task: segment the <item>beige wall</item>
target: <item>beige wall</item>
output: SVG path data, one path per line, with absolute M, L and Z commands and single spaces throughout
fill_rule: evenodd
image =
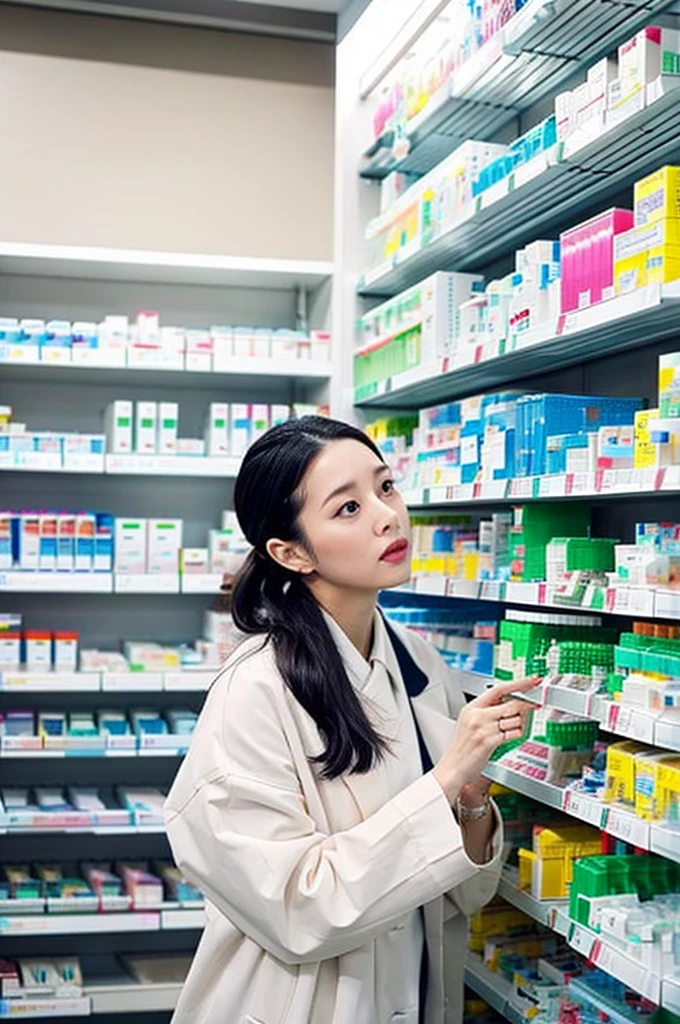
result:
M 333 46 L 0 5 L 0 240 L 100 245 L 182 251 L 308 259 L 332 259 L 333 157 Z

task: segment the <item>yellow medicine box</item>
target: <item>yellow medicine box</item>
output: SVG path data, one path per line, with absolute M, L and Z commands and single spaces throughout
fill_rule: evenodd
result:
M 680 167 L 666 165 L 634 184 L 634 203 L 635 225 L 640 226 L 654 223 L 665 218 L 680 218 Z
M 648 423 L 659 418 L 659 409 L 648 409 L 646 410 L 638 410 L 634 415 L 634 468 L 654 467 L 657 463 L 657 456 L 656 445 L 652 442 Z
M 615 237 L 614 244 L 614 279 L 616 294 L 622 294 L 650 283 L 666 283 L 680 276 L 680 219 L 665 217 L 652 223 L 633 228 Z
M 635 807 L 636 815 L 646 821 L 664 821 L 667 815 L 667 804 L 661 779 L 661 772 L 664 767 L 677 771 L 680 766 L 680 761 L 676 754 L 666 753 L 656 753 L 652 754 L 647 752 L 636 756 L 635 761 L 636 778 L 635 785 Z M 671 775 L 666 771 L 666 779 L 670 779 Z
M 642 287 L 648 283 L 647 276 L 647 269 L 648 251 L 616 260 L 614 264 L 614 285 L 616 295 L 621 295 Z
M 603 798 L 605 802 L 618 801 L 633 806 L 635 802 L 635 759 L 638 754 L 653 754 L 657 751 L 651 750 L 636 742 L 627 740 L 618 742 L 610 745 L 607 750 L 606 769 L 606 784 Z

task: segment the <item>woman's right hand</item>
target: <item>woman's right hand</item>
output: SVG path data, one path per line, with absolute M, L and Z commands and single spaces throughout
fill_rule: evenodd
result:
M 478 779 L 493 752 L 503 743 L 524 736 L 527 714 L 535 705 L 510 695 L 534 689 L 541 680 L 533 679 L 506 682 L 494 686 L 467 704 L 459 714 L 453 736 L 446 750 L 434 768 L 433 772 L 452 806 L 463 786 Z

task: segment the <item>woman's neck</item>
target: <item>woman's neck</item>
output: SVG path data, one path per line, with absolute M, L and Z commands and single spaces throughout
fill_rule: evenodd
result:
M 317 581 L 316 585 L 312 584 L 311 588 L 317 601 L 326 612 L 331 615 L 363 657 L 368 660 L 372 645 L 374 615 L 377 603 L 377 592 L 339 590 L 329 587 L 323 581 Z

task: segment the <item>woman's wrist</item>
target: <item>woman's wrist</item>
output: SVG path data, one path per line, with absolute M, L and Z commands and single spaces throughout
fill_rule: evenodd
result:
M 451 807 L 453 808 L 464 787 L 464 786 L 456 772 L 437 763 L 432 770 L 432 773 L 437 780 L 443 791 Z
M 456 798 L 456 815 L 460 823 L 479 821 L 485 819 L 488 815 L 491 809 L 491 804 L 488 790 L 476 798 L 476 802 L 472 804 L 468 802 L 460 795 Z

